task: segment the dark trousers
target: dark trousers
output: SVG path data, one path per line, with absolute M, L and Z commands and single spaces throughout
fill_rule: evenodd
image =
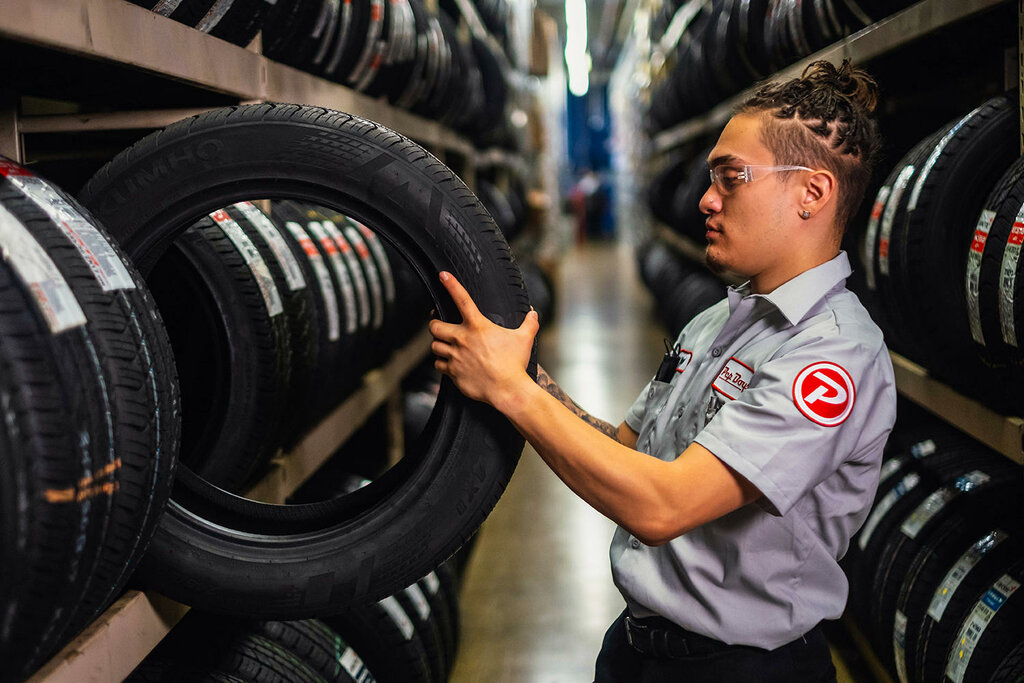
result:
M 754 647 L 728 645 L 697 636 L 702 645 L 700 654 L 670 658 L 641 653 L 628 643 L 625 620 L 628 612 L 623 612 L 607 631 L 596 664 L 595 683 L 831 683 L 836 681 L 836 673 L 832 663 L 830 650 L 820 627 L 816 627 L 803 637 L 773 650 L 766 650 Z M 686 632 L 673 625 L 674 629 L 685 638 Z

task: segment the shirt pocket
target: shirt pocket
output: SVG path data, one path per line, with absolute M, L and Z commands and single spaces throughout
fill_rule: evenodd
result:
M 651 381 L 645 406 L 644 415 L 639 434 L 641 435 L 638 443 L 642 443 L 650 433 L 665 406 L 672 384 L 669 382 L 663 382 L 656 379 Z

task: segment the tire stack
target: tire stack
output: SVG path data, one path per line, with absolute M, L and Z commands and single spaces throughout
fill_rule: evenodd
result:
M 704 268 L 678 255 L 663 241 L 653 240 L 638 249 L 638 263 L 642 281 L 654 295 L 656 313 L 665 330 L 674 337 L 698 314 L 723 299 L 726 293 L 726 288 L 722 281 Z
M 678 234 L 688 238 L 698 244 L 703 244 L 706 229 L 704 216 L 698 207 L 700 200 L 710 185 L 707 168 L 707 158 L 712 148 L 700 146 L 694 153 L 687 154 L 683 153 L 677 154 L 653 179 L 648 190 L 647 200 L 653 216 L 661 223 Z
M 0 518 L 3 530 L 0 551 L 0 655 L 4 680 L 22 678 L 102 612 L 119 594 L 146 549 L 170 493 L 180 435 L 180 407 L 173 359 L 161 319 L 139 274 L 99 223 L 63 191 L 14 163 L 0 157 L 0 411 Z
M 507 111 L 510 93 L 508 18 L 510 8 L 505 0 L 481 0 L 476 4 L 480 17 L 492 35 L 482 38 L 460 29 L 461 15 L 456 3 L 443 3 L 436 12 L 422 0 L 203 0 L 160 1 L 154 0 L 131 0 L 136 4 L 237 45 L 247 45 L 262 30 L 262 53 L 269 58 L 303 70 L 442 123 L 468 136 L 478 146 L 517 147 Z
M 647 126 L 651 132 L 658 132 L 705 112 L 757 81 L 911 4 L 905 0 L 896 3 L 871 0 L 714 0 L 703 6 L 689 24 L 674 47 L 670 60 L 674 66 L 652 93 Z
M 1024 571 L 1024 476 L 1019 466 L 934 419 L 909 429 L 899 426 L 889 442 L 913 443 L 888 450 L 874 504 L 860 533 L 854 538 L 844 564 L 851 581 L 850 609 L 884 665 L 901 681 L 959 680 L 964 681 L 1017 680 L 1024 675 L 1024 662 L 1019 655 L 1024 637 L 1020 613 L 1024 606 L 1015 592 Z
M 1024 359 L 1019 345 L 1021 285 L 1016 276 L 1020 241 L 1016 225 L 1022 204 L 1021 163 L 1017 153 L 1017 120 L 1016 95 L 1012 93 L 985 102 L 921 140 L 894 167 L 877 190 L 867 224 L 850 226 L 858 241 L 865 278 L 864 288 L 859 293 L 884 329 L 889 347 L 927 367 L 930 373 L 1003 414 L 1020 414 L 1023 406 L 1019 380 Z

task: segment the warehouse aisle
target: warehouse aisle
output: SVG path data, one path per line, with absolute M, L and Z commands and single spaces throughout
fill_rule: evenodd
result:
M 550 472 L 534 451 L 528 447 L 508 489 L 479 534 L 462 591 L 462 642 L 451 682 L 513 683 L 590 681 L 604 630 L 625 605 L 611 581 L 607 552 L 614 525 L 577 498 Z M 556 285 L 559 297 L 555 319 L 541 331 L 539 361 L 561 386 L 588 411 L 617 425 L 660 361 L 663 334 L 653 320 L 649 296 L 636 275 L 632 250 L 622 245 L 592 244 L 573 250 L 564 261 Z

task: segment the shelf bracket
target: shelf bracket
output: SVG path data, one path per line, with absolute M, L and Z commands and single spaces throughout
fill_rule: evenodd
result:
M 20 163 L 24 163 L 21 133 L 19 129 L 18 106 L 18 98 L 8 93 L 0 93 L 0 154 Z

